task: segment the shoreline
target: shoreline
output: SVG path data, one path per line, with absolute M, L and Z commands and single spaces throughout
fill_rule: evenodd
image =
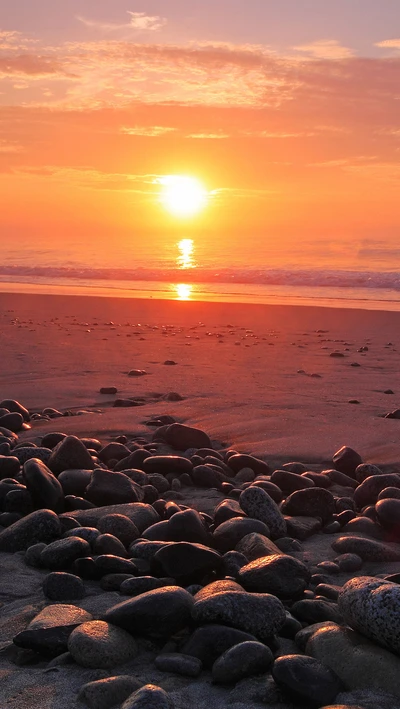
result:
M 203 427 L 215 439 L 244 451 L 279 459 L 328 460 L 339 447 L 346 444 L 358 449 L 368 462 L 396 464 L 400 461 L 400 422 L 383 417 L 400 406 L 400 344 L 395 341 L 400 328 L 400 313 L 298 306 L 211 303 L 12 294 L 0 296 L 2 365 L 0 388 L 2 398 L 16 398 L 36 412 L 50 405 L 62 410 L 100 410 L 102 415 L 90 414 L 63 419 L 71 434 L 98 428 L 103 436 L 119 429 L 141 430 L 142 422 L 151 415 L 169 413 L 182 422 Z M 119 409 L 112 407 L 116 398 L 139 398 L 138 407 Z M 105 396 L 98 393 L 103 386 L 116 386 L 117 396 Z M 133 369 L 146 370 L 146 376 L 128 376 Z M 57 420 L 34 427 L 57 428 Z M 171 392 L 183 398 L 179 401 L 167 400 Z M 176 361 L 176 366 L 165 366 L 165 361 Z

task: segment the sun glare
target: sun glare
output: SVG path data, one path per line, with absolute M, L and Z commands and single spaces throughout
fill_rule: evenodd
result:
M 190 299 L 192 291 L 192 286 L 188 284 L 177 284 L 175 287 L 177 295 L 177 299 L 186 301 Z
M 178 217 L 189 217 L 193 216 L 199 212 L 206 206 L 208 199 L 208 193 L 200 181 L 194 177 L 175 175 L 168 175 L 158 179 L 159 183 L 162 187 L 160 199 L 165 208 L 172 214 Z

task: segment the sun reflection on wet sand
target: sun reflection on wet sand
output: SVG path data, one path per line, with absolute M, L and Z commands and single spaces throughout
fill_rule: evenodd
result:
M 182 269 L 186 269 L 195 267 L 195 263 L 193 257 L 194 247 L 194 243 L 192 239 L 185 238 L 178 242 L 177 245 L 179 252 L 177 259 L 177 263 L 178 267 Z
M 176 284 L 175 288 L 177 295 L 177 300 L 181 300 L 186 301 L 190 300 L 192 292 L 192 285 L 186 284 Z

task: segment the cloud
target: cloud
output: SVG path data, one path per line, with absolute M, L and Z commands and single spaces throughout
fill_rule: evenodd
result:
M 305 53 L 317 59 L 345 59 L 354 56 L 354 52 L 349 48 L 342 46 L 338 40 L 322 39 L 303 45 L 293 47 L 294 51 Z
M 0 56 L 0 78 L 17 75 L 22 76 L 26 76 L 34 78 L 50 77 L 56 75 L 71 78 L 76 76 L 67 70 L 62 61 L 54 57 L 50 56 L 30 54 L 20 54 L 18 55 L 10 55 Z
M 23 146 L 15 142 L 10 141 L 5 139 L 0 139 L 0 154 L 15 154 L 23 152 Z
M 176 131 L 176 128 L 172 127 L 158 126 L 136 126 L 132 127 L 121 127 L 121 133 L 128 135 L 146 137 L 159 137 L 170 133 Z
M 76 19 L 86 26 L 90 28 L 96 29 L 108 32 L 131 29 L 138 31 L 152 32 L 159 31 L 165 26 L 167 22 L 166 18 L 156 15 L 148 15 L 143 12 L 138 12 L 126 11 L 130 18 L 129 22 L 125 23 L 109 23 L 88 19 L 80 15 L 76 16 Z
M 217 132 L 211 133 L 203 132 L 205 133 L 193 133 L 186 136 L 187 138 L 192 139 L 205 139 L 209 140 L 224 139 L 231 137 L 228 133 L 221 132 Z
M 400 49 L 400 39 L 387 39 L 389 40 L 384 40 L 375 44 L 375 46 L 383 48 L 391 48 Z

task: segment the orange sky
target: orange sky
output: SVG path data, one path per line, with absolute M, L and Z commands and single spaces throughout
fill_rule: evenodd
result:
M 397 244 L 400 230 L 399 188 L 400 182 L 400 41 L 377 36 L 372 56 L 363 56 L 337 39 L 317 39 L 302 48 L 272 49 L 268 44 L 231 42 L 203 37 L 172 41 L 156 15 L 140 35 L 83 26 L 78 36 L 52 38 L 14 26 L 0 33 L 0 228 L 5 244 L 15 247 L 26 238 L 61 247 L 72 235 L 105 246 L 140 238 L 157 241 L 190 227 L 191 233 L 246 244 L 249 237 L 274 242 L 326 238 L 361 243 L 363 239 L 380 238 Z M 181 224 L 160 205 L 158 177 L 172 174 L 195 175 L 213 192 L 208 207 L 188 224 Z

